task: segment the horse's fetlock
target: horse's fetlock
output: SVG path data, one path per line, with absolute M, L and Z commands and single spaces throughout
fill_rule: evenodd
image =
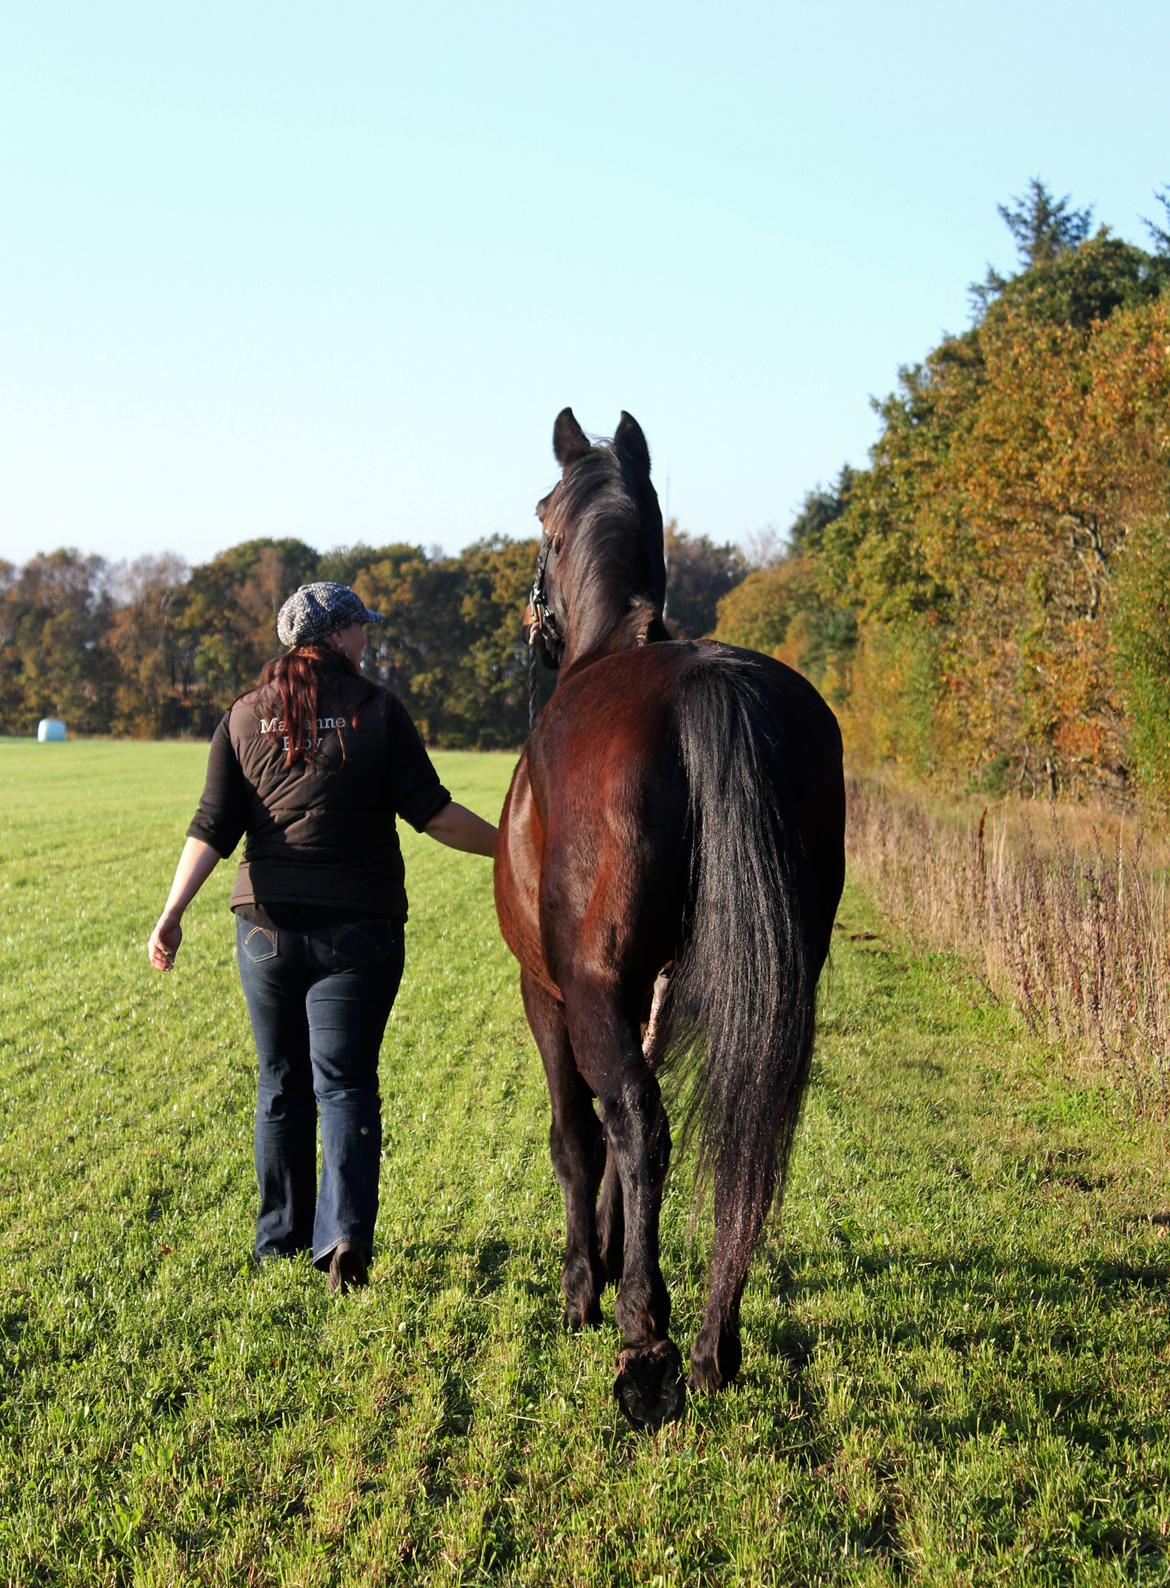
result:
M 624 1279 L 615 1306 L 615 1317 L 627 1347 L 634 1347 L 665 1339 L 669 1330 L 671 1307 L 669 1294 L 661 1281 L 631 1291 Z
M 565 1300 L 564 1319 L 565 1328 L 572 1332 L 599 1326 L 601 1321 L 600 1299 L 597 1288 L 591 1284 L 580 1286 L 570 1286 L 562 1277 Z
M 704 1325 L 697 1337 L 691 1352 L 691 1386 L 695 1389 L 708 1392 L 715 1392 L 733 1382 L 738 1375 L 742 1360 L 742 1347 L 738 1329 L 724 1322 L 717 1325 Z

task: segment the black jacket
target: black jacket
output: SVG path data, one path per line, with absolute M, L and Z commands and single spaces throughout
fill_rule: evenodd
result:
M 206 784 L 196 815 L 187 831 L 227 857 L 247 834 L 243 858 L 232 894 L 232 907 L 298 905 L 406 920 L 407 908 L 403 863 L 394 817 L 397 813 L 420 831 L 450 800 L 404 707 L 385 687 L 350 673 L 342 664 L 326 663 L 321 668 L 315 754 L 285 767 L 285 738 L 278 689 L 264 685 L 239 699 L 221 721 L 212 740 Z

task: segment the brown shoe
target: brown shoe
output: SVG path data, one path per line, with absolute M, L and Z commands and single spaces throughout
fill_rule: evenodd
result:
M 352 1289 L 368 1285 L 368 1253 L 361 1247 L 344 1239 L 336 1245 L 332 1252 L 327 1279 L 329 1293 L 345 1293 Z

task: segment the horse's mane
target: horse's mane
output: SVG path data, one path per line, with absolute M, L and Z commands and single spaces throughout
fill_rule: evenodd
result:
M 572 622 L 579 632 L 590 632 L 590 613 L 626 613 L 634 603 L 649 603 L 660 621 L 667 592 L 662 517 L 654 488 L 617 446 L 603 442 L 568 466 L 553 499 L 551 521 L 544 526 L 549 538 L 560 545 L 560 563 L 556 583 L 557 598 L 571 608 Z

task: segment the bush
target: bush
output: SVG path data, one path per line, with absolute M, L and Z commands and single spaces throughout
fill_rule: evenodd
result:
M 1129 725 L 1129 748 L 1133 774 L 1143 797 L 1161 804 L 1170 804 L 1170 516 L 1162 515 L 1142 519 L 1130 531 L 1117 565 L 1113 633 L 1118 682 Z
M 934 774 L 938 758 L 942 702 L 941 695 L 938 632 L 926 616 L 914 614 L 897 623 L 874 625 L 863 631 L 854 656 L 849 697 L 840 714 L 847 754 L 861 766 L 872 767 L 891 762 L 918 779 Z

